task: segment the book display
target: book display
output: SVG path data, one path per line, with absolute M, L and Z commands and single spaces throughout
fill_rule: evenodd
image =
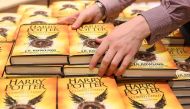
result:
M 91 22 L 87 22 L 76 29 L 72 29 L 72 25 L 60 23 L 60 19 L 73 15 L 79 16 L 79 12 L 93 5 L 97 1 L 93 0 L 44 0 L 45 4 L 37 4 L 24 3 L 14 7 L 18 9 L 16 10 L 9 12 L 1 12 L 0 15 L 0 109 L 190 109 L 190 47 L 184 45 L 185 40 L 180 27 L 161 40 L 150 45 L 146 39 L 143 40 L 139 50 L 137 52 L 122 75 L 118 76 L 113 75 L 100 77 L 98 76 L 99 70 L 103 57 L 100 57 L 95 68 L 89 70 L 89 64 L 101 43 L 96 39 L 102 39 L 108 36 L 114 29 L 137 16 L 141 13 L 155 7 L 159 6 L 161 2 L 157 0 L 137 0 L 131 5 L 124 9 L 113 20 L 105 19 L 96 23 Z

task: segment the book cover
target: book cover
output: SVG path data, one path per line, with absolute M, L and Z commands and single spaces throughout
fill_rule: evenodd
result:
M 16 25 L 14 26 L 18 25 L 19 21 L 20 23 L 21 15 L 19 15 L 15 13 L 0 13 L 0 25 L 3 26 L 12 26 Z
M 1 96 L 0 97 L 0 108 L 3 109 L 56 109 L 56 90 L 57 78 L 23 78 L 21 79 L 0 79 L 1 86 L 0 87 Z
M 11 42 L 15 40 L 16 38 L 15 32 L 16 32 L 17 27 L 14 25 L 10 26 L 6 26 L 0 25 L 0 42 Z
M 89 63 L 91 59 L 93 54 L 95 53 L 97 48 L 98 48 L 99 44 L 97 43 L 95 39 L 98 38 L 103 38 L 107 36 L 112 30 L 114 28 L 113 24 L 108 24 L 108 23 L 106 24 L 88 24 L 84 25 L 78 29 L 76 30 L 72 30 L 71 27 L 69 28 L 70 34 L 69 40 L 70 46 L 70 55 L 69 60 L 70 64 L 87 64 Z
M 125 103 L 126 109 L 164 109 L 183 109 L 175 96 L 169 86 L 166 82 L 162 82 L 146 81 L 136 81 L 138 82 L 132 81 L 128 81 L 126 82 L 120 83 L 118 84 L 118 88 L 123 99 Z
M 52 12 L 52 16 L 55 17 L 59 17 L 57 18 L 62 17 L 66 17 L 70 15 L 74 14 L 84 9 L 85 7 L 85 3 L 81 1 L 56 1 L 58 2 L 54 2 L 51 6 Z
M 141 46 L 139 50 L 135 56 L 135 57 L 134 61 L 132 61 L 128 68 L 129 70 L 138 69 L 150 69 L 148 70 L 155 69 L 175 69 L 177 68 L 175 63 L 174 62 L 172 58 L 165 47 L 161 42 L 158 42 L 153 45 L 146 45 L 146 44 Z
M 53 56 L 58 59 L 56 60 L 59 61 L 63 61 L 63 60 L 57 58 L 65 58 L 64 59 L 64 64 L 65 63 L 67 63 L 67 56 L 64 55 L 69 55 L 69 49 L 68 30 L 66 25 L 46 24 L 41 24 L 37 25 L 23 25 L 21 26 L 19 31 L 17 40 L 16 40 L 14 48 L 12 53 L 11 60 L 11 64 L 15 63 L 16 64 L 27 64 L 27 62 L 22 62 L 25 61 L 29 61 L 29 59 L 27 60 L 19 60 L 18 58 L 28 57 L 34 56 L 33 60 L 30 61 L 34 61 L 34 59 L 36 59 L 35 61 L 42 62 L 37 64 L 44 64 L 50 60 L 47 59 L 51 59 L 52 61 L 56 61 L 52 58 L 49 57 Z M 62 63 L 63 65 L 63 62 L 54 62 L 54 64 L 57 64 Z M 43 58 L 43 60 L 38 60 L 41 58 Z M 33 63 L 29 63 L 31 64 L 35 64 L 35 62 Z
M 85 55 L 94 54 L 96 50 L 99 45 L 95 41 L 96 38 L 102 38 L 106 36 L 112 31 L 114 27 L 113 25 L 108 23 L 109 24 L 88 24 L 84 25 L 78 29 L 76 30 L 72 30 L 70 27 L 70 40 L 69 38 L 70 44 L 70 53 L 71 57 L 73 55 Z
M 176 78 L 173 80 L 189 80 L 190 78 L 190 47 L 180 46 L 167 46 L 168 51 L 173 58 L 177 66 L 178 70 L 176 72 Z
M 67 78 L 59 79 L 58 82 L 58 108 L 61 109 L 125 109 L 124 102 L 123 102 L 119 93 L 117 89 L 116 83 L 114 79 L 109 77 L 102 77 L 104 78 L 96 77 L 77 77 L 75 78 Z M 116 101 L 117 99 L 117 103 Z
M 12 43 L 0 43 L 0 78 L 3 74 L 3 72 L 7 61 L 12 48 Z

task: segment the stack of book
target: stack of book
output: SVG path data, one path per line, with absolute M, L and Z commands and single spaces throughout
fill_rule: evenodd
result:
M 179 100 L 181 104 L 185 106 L 190 105 L 190 90 L 189 92 L 190 88 L 190 47 L 178 46 L 168 46 L 167 48 L 169 52 L 174 59 L 178 68 L 178 70 L 176 72 L 177 77 L 174 79 L 169 81 L 169 83 L 174 93 L 177 97 Z
M 71 26 L 65 25 L 57 24 L 57 18 L 66 17 L 79 12 L 91 5 L 95 1 L 83 1 L 57 1 L 53 3 L 48 7 L 44 5 L 21 5 L 18 9 L 17 14 L 9 13 L 0 14 L 0 76 L 10 79 L 0 79 L 0 92 L 2 92 L 2 96 L 0 96 L 0 108 L 28 108 L 63 109 L 71 109 L 69 108 L 78 109 L 90 108 L 95 109 L 105 109 L 146 108 L 160 108 L 169 109 L 173 108 L 182 109 L 180 103 L 185 107 L 189 106 L 189 92 L 186 90 L 190 89 L 189 82 L 189 78 L 185 78 L 189 73 L 185 71 L 185 73 L 178 72 L 175 62 L 179 65 L 178 60 L 174 62 L 174 61 L 165 47 L 160 41 L 152 45 L 148 45 L 145 40 L 136 55 L 134 60 L 130 64 L 126 71 L 122 76 L 116 77 L 97 77 L 99 65 L 95 69 L 90 70 L 88 65 L 92 57 L 99 45 L 96 41 L 96 38 L 103 38 L 109 34 L 114 29 L 114 25 L 118 25 L 136 16 L 140 13 L 156 6 L 161 2 L 143 3 L 138 2 L 124 10 L 115 21 L 114 24 L 109 23 L 105 24 L 101 23 L 93 24 L 86 24 L 75 30 L 71 30 Z M 189 59 L 185 58 L 188 64 L 181 65 L 183 69 L 188 69 Z M 170 88 L 166 80 L 173 80 L 169 82 L 173 92 Z M 64 77 L 58 79 L 56 77 Z M 179 78 L 183 76 L 183 80 Z M 153 79 L 158 81 L 150 81 Z M 99 63 L 102 62 L 100 58 Z
M 98 47 L 98 43 L 96 43 L 95 38 L 102 38 L 106 36 L 106 35 L 110 33 L 114 26 L 111 24 L 92 24 L 84 25 L 76 30 L 72 30 L 70 26 L 65 25 L 47 24 L 27 24 L 21 26 L 19 30 L 17 39 L 14 46 L 12 53 L 10 57 L 10 62 L 6 67 L 5 71 L 7 75 L 19 75 L 23 76 L 30 75 L 42 75 L 46 74 L 49 75 L 53 75 L 66 76 L 63 73 L 63 65 L 68 65 L 68 64 L 72 65 L 77 64 L 79 65 L 84 64 L 89 64 L 90 60 L 95 52 L 97 47 Z
M 2 77 L 4 73 L 4 69 L 8 59 L 11 51 L 12 49 L 13 42 L 15 41 L 16 37 L 15 33 L 18 25 L 20 21 L 21 16 L 15 13 L 0 13 L 0 77 Z

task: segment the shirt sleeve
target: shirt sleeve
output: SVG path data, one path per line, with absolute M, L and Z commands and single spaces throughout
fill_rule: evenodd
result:
M 107 17 L 106 21 L 111 21 L 117 17 L 121 11 L 135 1 L 136 0 L 98 0 L 105 6 L 106 10 L 106 19 Z
M 151 34 L 147 39 L 148 43 L 151 44 L 160 39 L 166 36 L 172 31 L 176 29 L 181 26 L 190 21 L 190 0 L 162 0 L 161 3 L 161 5 L 152 9 L 149 10 L 142 13 L 141 14 L 146 20 L 149 26 L 151 33 Z

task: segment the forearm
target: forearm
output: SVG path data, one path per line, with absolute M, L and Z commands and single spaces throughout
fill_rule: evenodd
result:
M 98 0 L 104 5 L 106 9 L 106 13 L 107 21 L 108 21 L 112 20 L 118 16 L 121 11 L 135 1 L 136 0 Z
M 172 31 L 176 29 L 182 25 L 190 21 L 190 1 L 188 0 L 162 0 L 162 2 L 160 6 L 147 11 L 142 13 L 141 15 L 145 18 L 149 26 L 151 34 L 149 38 L 148 36 L 148 41 L 149 43 L 153 43 L 158 40 L 164 37 L 170 33 Z

